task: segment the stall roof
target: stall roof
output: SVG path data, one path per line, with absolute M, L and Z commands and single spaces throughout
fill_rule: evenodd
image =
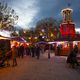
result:
M 80 37 L 73 37 L 75 38 L 67 37 L 60 37 L 62 38 L 58 38 L 53 41 L 80 41 Z
M 26 40 L 24 38 L 20 37 L 5 37 L 0 35 L 0 39 L 7 40 L 12 40 L 20 42 L 26 42 Z
M 11 39 L 10 38 L 6 37 L 0 35 L 0 39 L 7 40 Z
M 22 37 L 11 37 L 11 41 L 12 40 L 20 42 L 28 42 Z

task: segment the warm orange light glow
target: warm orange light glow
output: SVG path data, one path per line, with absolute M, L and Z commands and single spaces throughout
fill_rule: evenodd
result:
M 40 33 L 41 36 L 44 34 Z
M 46 41 L 49 41 L 49 39 L 46 39 Z
M 54 36 L 51 32 L 51 37 L 53 37 Z
M 37 37 L 33 38 L 36 39 L 37 39 Z
M 28 38 L 31 39 L 31 37 Z

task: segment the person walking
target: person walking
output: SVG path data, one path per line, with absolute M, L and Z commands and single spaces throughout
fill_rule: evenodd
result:
M 41 50 L 39 45 L 36 45 L 36 55 L 38 60 L 40 57 L 40 50 Z
M 51 49 L 51 45 L 49 43 L 48 54 L 48 59 L 50 59 L 50 55 Z
M 32 45 L 31 49 L 32 57 L 35 57 L 35 45 Z
M 12 55 L 13 65 L 12 64 L 13 68 L 15 66 L 17 66 L 17 62 L 16 57 L 17 55 L 16 46 L 14 45 L 11 50 L 12 51 Z
M 70 63 L 73 69 L 74 67 L 75 69 L 75 65 L 79 66 L 79 64 L 77 60 L 77 56 L 76 58 L 77 54 L 76 52 L 77 52 L 75 48 L 70 52 L 70 53 L 67 58 L 67 63 Z
M 57 55 L 60 56 L 61 50 L 61 48 L 59 44 L 57 47 Z
M 24 55 L 24 46 L 22 45 L 20 45 L 19 50 L 20 55 L 23 59 Z

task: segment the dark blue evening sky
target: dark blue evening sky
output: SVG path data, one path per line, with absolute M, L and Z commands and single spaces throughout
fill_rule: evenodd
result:
M 18 24 L 17 25 L 22 27 L 25 28 L 35 27 L 35 26 L 37 22 L 38 21 L 44 18 L 48 17 L 52 17 L 58 20 L 62 19 L 61 10 L 68 7 L 68 3 L 69 3 L 72 5 L 70 6 L 73 10 L 73 21 L 75 22 L 76 26 L 76 28 L 79 28 L 80 26 L 80 7 L 79 3 L 80 5 L 80 0 L 0 0 L 1 2 L 5 2 L 5 3 L 7 2 L 10 7 L 14 9 L 15 9 L 16 12 L 19 16 Z

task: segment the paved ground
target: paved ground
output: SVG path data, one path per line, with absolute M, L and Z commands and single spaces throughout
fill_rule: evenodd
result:
M 52 53 L 50 61 L 48 58 L 47 60 L 47 55 L 45 54 L 40 56 L 42 57 L 38 60 L 36 58 L 32 58 L 28 56 L 26 56 L 22 59 L 17 59 L 18 63 L 18 66 L 17 67 L 13 67 L 1 68 L 0 71 L 0 80 L 80 80 L 80 69 L 79 67 L 76 69 L 69 68 L 67 64 L 66 63 L 66 58 L 61 56 L 61 57 L 52 56 L 54 55 Z

